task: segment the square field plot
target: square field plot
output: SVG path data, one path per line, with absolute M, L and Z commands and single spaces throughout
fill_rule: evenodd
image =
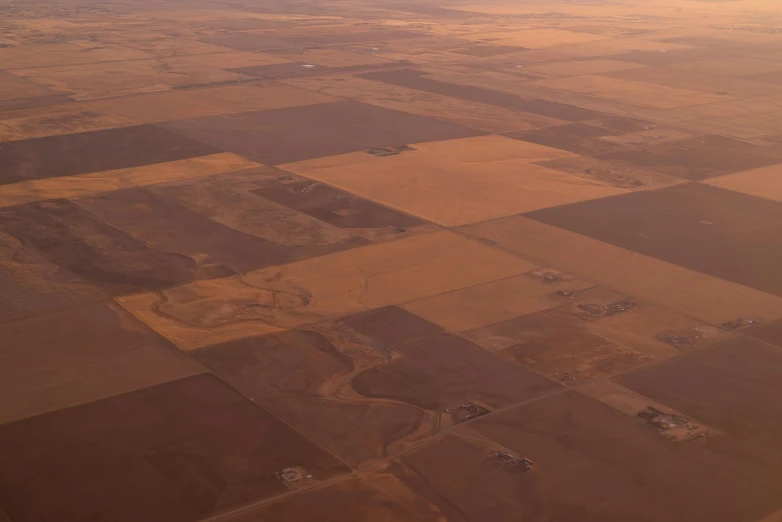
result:
M 284 165 L 286 170 L 333 185 L 375 201 L 445 226 L 460 225 L 566 203 L 624 193 L 623 189 L 538 166 L 530 162 L 573 156 L 570 152 L 499 136 L 485 136 L 458 140 L 415 144 L 411 149 L 395 155 L 379 157 L 363 152 Z
M 735 460 L 728 460 L 696 444 L 681 445 L 666 439 L 647 427 L 645 419 L 631 417 L 578 393 L 568 391 L 482 418 L 457 428 L 456 433 L 402 457 L 400 462 L 411 470 L 408 484 L 421 484 L 420 493 L 433 502 L 443 501 L 470 520 L 510 520 L 586 522 L 629 521 L 645 522 L 706 520 L 724 522 L 756 519 L 776 507 L 778 488 L 739 468 Z M 534 462 L 531 469 L 505 464 L 497 456 L 498 451 Z
M 349 470 L 343 464 L 213 376 L 204 375 L 188 378 L 18 422 L 0 427 L 0 506 L 11 519 L 33 522 L 93 519 L 132 522 L 153 518 L 170 522 L 192 522 L 240 505 L 285 492 L 287 488 L 274 473 L 297 465 L 305 469 L 315 481 L 332 478 Z
M 21 320 L 0 324 L 0 335 L 3 339 L 3 349 L 0 353 L 0 394 L 13 400 L 4 401 L 0 411 L 1 424 L 96 400 L 200 373 L 205 371 L 115 303 L 103 301 Z
M 467 401 L 478 401 L 492 408 L 503 407 L 559 390 L 559 385 L 544 377 L 491 354 L 463 338 L 450 334 L 418 339 L 394 346 L 403 356 L 380 366 L 366 370 L 352 379 L 352 387 L 364 397 L 389 399 L 436 411 L 445 408 L 455 408 Z
M 782 297 L 782 273 L 778 268 L 782 263 L 782 247 L 776 239 L 782 229 L 782 203 L 701 184 L 690 183 L 652 191 L 638 192 L 592 202 L 585 202 L 537 211 L 527 215 L 533 219 L 710 275 Z
M 708 440 L 710 446 L 743 463 L 759 480 L 778 486 L 782 479 L 782 421 L 778 401 L 782 386 L 782 352 L 776 347 L 743 336 L 726 341 L 707 350 L 697 352 L 654 366 L 628 373 L 616 379 L 622 385 L 724 432 L 726 436 Z
M 782 416 L 778 407 L 778 398 L 782 392 L 782 352 L 777 348 L 756 340 L 740 336 L 718 344 L 707 350 L 695 352 L 662 364 L 630 372 L 615 379 L 620 384 L 648 397 L 652 398 L 740 439 L 762 441 L 769 452 L 777 455 L 777 464 L 782 464 L 782 460 L 778 457 L 782 443 Z M 743 331 L 752 334 L 753 327 Z M 765 337 L 760 330 L 758 337 Z
M 214 154 L 222 151 L 157 127 L 142 125 L 121 128 L 0 143 L 0 165 L 4 166 L 0 174 L 0 185 L 36 179 L 67 176 L 146 165 Z
M 396 354 L 377 341 L 361 335 L 339 323 L 328 322 L 308 326 L 306 330 L 288 330 L 239 340 L 203 348 L 190 352 L 198 361 L 245 395 L 353 467 L 362 467 L 380 458 L 397 453 L 407 445 L 418 442 L 432 431 L 432 416 L 414 405 L 380 399 L 364 398 L 352 388 L 351 379 L 364 370 L 384 364 Z
M 346 101 L 299 107 L 294 107 L 233 115 L 201 118 L 167 123 L 166 128 L 183 135 L 266 164 L 280 164 L 380 147 L 387 147 L 418 142 L 462 138 L 479 135 L 481 132 L 427 118 Z

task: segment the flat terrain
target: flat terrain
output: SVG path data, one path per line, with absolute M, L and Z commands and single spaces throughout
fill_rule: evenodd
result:
M 779 522 L 782 518 L 782 246 L 782 9 L 777 0 L 527 0 L 259 1 L 0 0 L 0 394 L 0 522 Z

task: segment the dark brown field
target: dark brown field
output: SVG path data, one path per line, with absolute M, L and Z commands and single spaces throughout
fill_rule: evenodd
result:
M 508 521 L 516 517 L 537 521 L 674 520 L 744 520 L 763 515 L 775 502 L 779 487 L 745 473 L 739 463 L 723 460 L 720 455 L 694 444 L 675 446 L 646 427 L 642 419 L 628 417 L 578 393 L 568 392 L 478 420 L 462 431 L 465 436 L 453 435 L 401 459 L 426 485 L 424 496 L 451 506 L 456 513 L 452 520 L 473 520 L 483 517 Z M 536 464 L 532 470 L 504 467 L 491 460 L 492 452 L 503 448 L 530 459 Z
M 561 103 L 537 99 L 526 99 L 509 93 L 470 86 L 455 84 L 427 78 L 422 72 L 409 69 L 368 73 L 359 76 L 372 80 L 378 81 L 461 99 L 516 110 L 523 112 L 569 121 L 577 121 L 590 120 L 601 117 L 601 113 Z
M 773 322 L 765 324 L 760 324 L 749 328 L 744 331 L 745 334 L 756 339 L 781 347 L 782 347 L 782 320 L 778 320 Z
M 425 224 L 423 220 L 407 215 L 326 185 L 309 181 L 301 182 L 255 190 L 254 193 L 325 222 L 340 228 L 405 228 Z
M 181 284 L 198 277 L 197 265 L 193 260 L 176 254 L 159 251 L 97 219 L 68 200 L 51 200 L 38 203 L 0 209 L 0 230 L 23 243 L 30 244 L 59 266 L 111 295 L 129 293 Z
M 202 368 L 114 303 L 110 301 L 74 307 L 29 319 L 0 324 L 0 334 L 4 340 L 0 370 L 3 395 L 9 398 L 0 409 L 0 422 L 5 423 L 97 400 L 203 372 Z
M 344 465 L 211 375 L 203 375 L 161 385 L 6 425 L 0 428 L 0 483 L 0 500 L 11 520 L 44 521 L 54 518 L 73 520 L 96 517 L 102 520 L 132 521 L 152 517 L 173 521 L 196 520 L 245 503 L 285 492 L 287 488 L 273 473 L 289 467 L 302 466 L 317 480 L 330 479 L 348 470 Z M 34 471 L 43 465 L 48 471 L 43 475 Z
M 632 372 L 617 379 L 622 384 L 645 395 L 670 405 L 726 432 L 736 439 L 752 442 L 743 448 L 776 465 L 776 473 L 782 472 L 779 456 L 782 427 L 782 417 L 779 413 L 776 399 L 779 393 L 782 354 L 777 348 L 742 336 L 715 346 L 707 351 L 690 354 L 662 365 Z
M 579 203 L 532 212 L 528 217 L 672 263 L 777 295 L 782 297 L 782 272 L 776 269 L 782 262 L 782 247 L 772 240 L 782 228 L 782 205 L 776 202 L 702 184 L 689 183 L 653 191 L 638 192 L 595 201 Z
M 177 254 L 190 259 L 201 269 L 227 274 L 288 262 L 299 257 L 309 257 L 320 252 L 326 253 L 338 248 L 294 247 L 279 244 L 243 233 L 209 219 L 201 214 L 193 211 L 164 196 L 159 196 L 146 189 L 129 189 L 87 199 L 77 200 L 77 204 L 108 224 L 131 235 L 157 250 Z M 356 246 L 366 243 L 356 237 L 343 246 Z M 308 250 L 310 255 L 301 255 Z
M 198 361 L 246 395 L 355 467 L 388 455 L 391 444 L 414 434 L 424 421 L 425 412 L 414 406 L 382 400 L 366 400 L 353 390 L 351 379 L 362 370 L 385 363 L 390 354 L 382 345 L 336 325 L 323 325 L 312 331 L 289 331 L 251 338 L 197 350 L 193 354 Z
M 509 137 L 560 149 L 586 156 L 595 156 L 624 148 L 616 144 L 598 139 L 602 137 L 614 135 L 621 133 L 606 128 L 578 123 L 549 127 L 541 130 L 507 134 Z
M 150 126 L 138 126 L 115 129 L 0 143 L 0 163 L 4 166 L 0 178 L 0 184 L 8 184 L 33 179 L 67 176 L 125 168 L 208 155 L 219 151 L 212 147 L 172 133 L 164 129 Z
M 325 522 L 363 522 L 369 520 L 376 520 L 386 522 L 441 522 L 442 514 L 438 508 L 408 488 L 392 472 L 386 472 L 372 480 L 363 480 L 352 477 L 332 486 L 315 490 L 296 497 L 276 502 L 229 517 L 224 519 L 228 522 L 284 522 L 292 520 L 321 520 Z
M 483 134 L 477 131 L 417 116 L 387 110 L 352 102 L 337 102 L 228 116 L 210 117 L 165 124 L 168 129 L 227 151 L 237 153 L 264 164 L 275 165 L 381 147 L 395 146 L 419 142 L 463 138 Z
M 691 146 L 688 142 L 654 145 L 637 150 L 626 150 L 606 153 L 599 156 L 600 158 L 615 161 L 623 162 L 633 166 L 696 181 L 761 167 L 778 163 L 778 159 L 770 158 L 761 154 L 755 155 L 733 150 L 727 150 L 723 147 L 703 145 L 699 146 Z
M 556 384 L 531 372 L 526 371 L 482 350 L 465 339 L 452 335 L 441 335 L 400 344 L 394 347 L 404 355 L 380 367 L 367 370 L 353 378 L 353 386 L 364 396 L 391 398 L 432 410 L 454 408 L 467 401 L 480 401 L 492 407 L 500 407 L 517 402 L 521 402 L 557 389 Z
M 431 337 L 435 337 L 445 333 L 442 328 L 400 308 L 393 306 L 376 309 L 368 312 L 347 317 L 341 320 L 353 329 L 387 344 L 393 347 L 397 347 L 409 342 Z
M 58 266 L 47 259 L 38 251 L 11 235 L 4 233 L 0 235 L 0 311 L 0 321 L 4 321 L 36 315 L 58 309 L 103 299 L 105 295 L 85 280 L 74 275 L 64 268 Z
M 0 0 L 0 395 L 0 522 L 782 522 L 782 116 L 782 12 L 778 0 L 392 0 L 287 1 L 213 0 Z

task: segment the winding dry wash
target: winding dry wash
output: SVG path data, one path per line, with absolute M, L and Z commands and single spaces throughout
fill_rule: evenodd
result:
M 782 1 L 772 0 L 0 0 L 0 522 L 780 522 L 782 512 Z

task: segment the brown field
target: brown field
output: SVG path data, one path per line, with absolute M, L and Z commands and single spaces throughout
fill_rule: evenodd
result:
M 706 439 L 707 446 L 741 463 L 755 475 L 771 484 L 778 484 L 782 471 L 782 461 L 779 457 L 779 433 L 782 426 L 774 397 L 779 393 L 779 365 L 780 353 L 778 348 L 744 337 L 740 337 L 719 344 L 710 350 L 694 353 L 659 366 L 644 369 L 616 378 L 619 383 L 635 391 L 696 418 L 726 433 L 726 438 Z
M 782 27 L 779 0 L 617 0 L 607 1 L 473 0 L 318 1 L 0 0 L 0 393 L 0 522 L 61 522 L 779 522 L 782 512 L 782 419 L 777 405 L 782 379 Z
M 743 332 L 749 336 L 774 345 L 782 347 L 782 320 L 778 320 L 772 322 L 763 324 L 763 323 L 750 327 Z
M 486 403 L 491 409 L 523 401 L 548 393 L 558 388 L 556 384 L 533 373 L 508 363 L 460 337 L 453 335 L 441 335 L 412 341 L 394 346 L 403 356 L 377 368 L 369 369 L 358 375 L 351 381 L 357 392 L 365 396 L 394 399 L 435 411 L 445 408 L 454 408 L 467 401 Z
M 723 430 L 734 436 L 751 441 L 757 439 L 776 447 L 780 440 L 777 434 L 782 427 L 782 420 L 777 413 L 775 399 L 779 386 L 779 361 L 782 355 L 775 347 L 741 336 L 721 343 L 710 350 L 695 352 L 661 365 L 639 370 L 617 378 L 617 382 L 635 391 L 669 405 L 687 414 L 694 415 L 713 426 Z
M 337 323 L 315 325 L 310 330 L 278 332 L 204 348 L 191 352 L 198 361 L 240 391 L 354 467 L 361 467 L 376 459 L 387 456 L 406 443 L 415 442 L 432 430 L 432 415 L 417 407 L 398 402 L 382 400 L 367 400 L 356 392 L 350 383 L 353 377 L 365 370 L 386 363 L 393 354 L 384 345 Z
M 145 517 L 151 504 L 157 515 L 172 521 L 196 520 L 250 501 L 279 494 L 287 489 L 272 473 L 294 465 L 301 465 L 317 480 L 328 479 L 348 471 L 345 466 L 281 422 L 211 375 L 203 375 L 171 382 L 3 426 L 0 430 L 0 447 L 5 448 L 0 463 L 3 479 L 0 497 L 9 516 L 30 520 L 43 520 L 53 516 L 71 519 L 83 517 L 86 509 L 103 519 L 128 521 Z M 48 472 L 43 477 L 30 472 L 31 466 L 46 464 Z M 101 490 L 100 502 L 89 501 L 95 488 Z M 57 491 L 42 503 L 40 494 Z
M 2 113 L 2 125 L 11 129 L 18 133 L 15 137 L 2 139 L 7 141 L 86 132 L 137 125 L 137 121 L 102 112 L 88 105 L 73 103 L 46 107 L 39 107 L 6 112 Z
M 395 466 L 374 475 L 360 478 L 352 477 L 331 486 L 307 492 L 303 495 L 267 504 L 256 509 L 250 509 L 224 519 L 228 522 L 284 522 L 292 520 L 311 520 L 316 519 L 326 522 L 363 522 L 369 520 L 375 520 L 385 522 L 440 522 L 444 520 L 442 511 L 438 508 L 436 503 L 420 496 L 413 487 L 408 487 L 395 473 Z
M 428 141 L 453 139 L 479 135 L 481 132 L 417 116 L 364 105 L 353 102 L 340 102 L 245 113 L 233 116 L 220 116 L 183 120 L 166 124 L 166 128 L 176 132 L 263 163 L 273 165 L 368 149 Z
M 11 234 L 0 232 L 0 320 L 5 321 L 44 313 L 61 308 L 65 308 L 103 299 L 105 295 L 99 290 L 84 279 L 53 263 L 38 251 Z
M 338 96 L 375 106 L 431 117 L 435 119 L 484 131 L 497 133 L 531 129 L 560 123 L 561 120 L 482 103 L 459 99 L 434 93 L 411 89 L 356 77 L 352 75 L 328 75 L 330 76 L 283 80 L 286 84 L 334 96 Z
M 110 295 L 115 295 L 167 287 L 202 277 L 225 275 L 224 267 L 207 267 L 203 270 L 192 260 L 173 253 L 157 250 L 95 218 L 72 202 L 65 200 L 49 200 L 0 210 L 0 230 L 21 243 L 30 244 L 58 266 L 64 268 L 82 280 L 94 285 Z
M 361 313 L 351 315 L 341 319 L 343 323 L 355 330 L 378 340 L 392 347 L 422 338 L 438 336 L 446 332 L 442 328 L 431 322 L 395 306 L 388 306 Z
M 175 58 L 153 60 L 134 60 L 122 62 L 109 61 L 86 65 L 73 65 L 57 67 L 15 70 L 14 74 L 43 85 L 55 92 L 64 93 L 77 100 L 90 100 L 139 93 L 162 91 L 173 89 L 245 81 L 247 76 L 215 68 L 206 67 Z
M 100 100 L 89 103 L 89 107 L 146 123 L 155 123 L 180 119 L 228 114 L 245 112 L 249 110 L 265 110 L 338 101 L 338 99 L 327 96 L 285 86 L 248 84 L 241 84 L 174 92 L 153 93 L 126 98 Z
M 144 125 L 10 142 L 0 144 L 0 161 L 5 166 L 0 176 L 0 184 L 10 184 L 35 179 L 68 176 L 133 167 L 208 155 L 221 152 L 213 147 L 179 136 L 164 129 Z
M 637 192 L 595 202 L 579 203 L 526 214 L 533 219 L 597 239 L 621 247 L 782 297 L 782 273 L 775 268 L 782 263 L 782 248 L 767 242 L 782 229 L 782 207 L 776 202 L 702 184 L 689 183 L 652 191 Z
M 423 225 L 424 221 L 404 214 L 323 184 L 315 183 L 311 181 L 302 181 L 283 185 L 258 189 L 252 192 L 262 197 L 306 214 L 336 227 L 349 229 L 358 228 L 405 228 Z
M 254 268 L 280 264 L 297 259 L 305 258 L 362 245 L 369 242 L 355 237 L 349 237 L 332 245 L 309 245 L 305 243 L 296 248 L 251 235 L 216 222 L 180 204 L 175 200 L 143 188 L 133 188 L 75 200 L 75 203 L 99 219 L 139 240 L 156 250 L 177 254 L 191 259 L 198 268 L 219 273 L 243 273 Z M 294 236 L 295 230 L 291 226 L 287 230 L 279 231 L 280 235 L 290 237 Z M 261 227 L 267 228 L 268 224 L 262 222 Z
M 540 130 L 510 133 L 505 135 L 524 141 L 561 149 L 583 156 L 595 156 L 601 154 L 626 149 L 623 145 L 602 140 L 603 137 L 615 135 L 620 133 L 605 128 L 578 123 L 548 127 Z
M 5 423 L 93 401 L 204 372 L 200 366 L 179 353 L 175 348 L 145 327 L 116 304 L 109 301 L 68 308 L 32 318 L 2 323 L 0 329 L 7 345 L 2 354 L 3 395 L 14 399 L 5 402 L 0 412 L 0 423 Z
M 633 166 L 695 181 L 699 181 L 713 177 L 749 170 L 778 163 L 778 159 L 759 154 L 755 154 L 713 146 L 692 146 L 688 143 L 669 142 L 652 145 L 638 149 L 612 151 L 598 156 L 602 159 L 624 163 Z
M 645 427 L 643 419 L 634 419 L 580 394 L 569 392 L 480 419 L 456 431 L 466 437 L 452 436 L 401 459 L 429 489 L 429 498 L 439 498 L 461 514 L 464 520 L 483 518 L 506 520 L 521 516 L 529 520 L 595 521 L 612 520 L 750 520 L 766 513 L 776 502 L 777 488 L 746 472 L 737 461 L 723 461 L 718 454 L 696 445 L 676 445 Z M 487 459 L 498 445 L 532 460 L 535 464 L 532 470 L 504 468 Z M 648 479 L 639 482 L 632 478 L 642 476 Z
M 600 116 L 600 113 L 565 104 L 545 100 L 533 99 L 527 99 L 511 94 L 495 90 L 490 90 L 468 85 L 460 85 L 429 78 L 421 72 L 408 69 L 404 69 L 396 71 L 380 72 L 364 74 L 360 77 L 372 80 L 424 91 L 474 102 L 486 104 L 557 119 L 568 121 L 579 121 L 593 119 Z

